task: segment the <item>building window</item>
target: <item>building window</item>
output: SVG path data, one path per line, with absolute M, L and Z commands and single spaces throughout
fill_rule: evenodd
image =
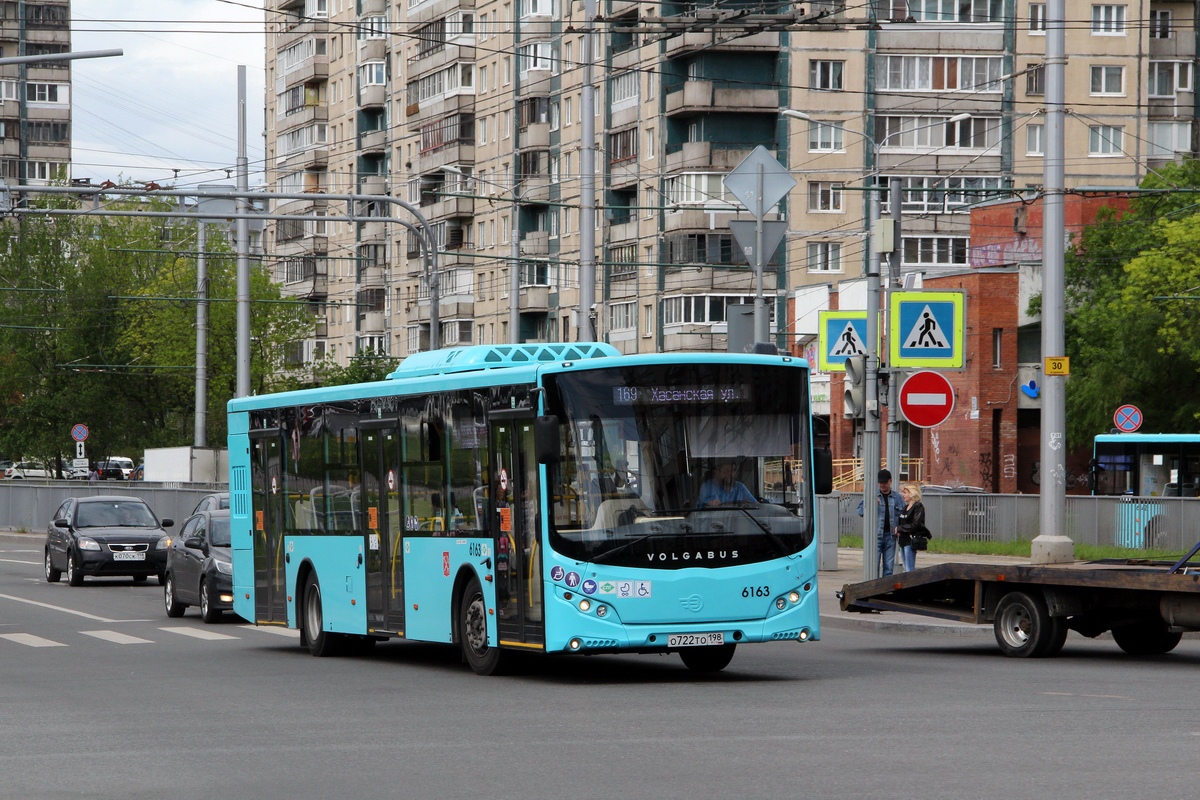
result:
M 519 47 L 518 52 L 520 74 L 524 75 L 533 70 L 550 70 L 553 56 L 551 42 L 538 42 Z
M 617 132 L 609 135 L 609 163 L 614 164 L 635 160 L 638 154 L 637 149 L 639 132 L 637 128 L 633 128 Z
M 701 294 L 670 297 L 664 298 L 662 308 L 662 319 L 664 326 L 669 325 L 689 323 L 710 324 L 727 322 L 728 308 L 733 305 L 754 304 L 754 298 L 740 295 L 705 295 Z M 767 296 L 766 301 L 771 320 L 774 320 L 775 298 Z
M 1175 61 L 1151 61 L 1149 65 L 1148 82 L 1148 92 L 1150 97 L 1174 97 L 1178 91 L 1190 91 L 1192 84 L 1192 66 L 1191 62 Z
M 928 149 L 990 149 L 998 146 L 1000 141 L 1001 122 L 999 117 L 976 117 L 956 122 L 949 122 L 949 117 L 899 116 L 878 116 L 876 120 L 874 140 L 881 149 L 890 148 L 923 150 Z
M 1044 35 L 1046 28 L 1046 3 L 1031 3 L 1029 7 L 1028 28 L 1029 35 Z
M 843 91 L 843 79 L 844 61 L 820 60 L 811 60 L 810 68 L 809 88 L 813 90 L 828 91 Z
M 999 328 L 993 328 L 992 359 L 992 365 L 994 369 L 998 369 L 1002 368 L 1002 347 L 1003 329 Z
M 636 304 L 633 302 L 623 302 L 610 304 L 610 330 L 615 331 L 636 330 Z
M 877 89 L 881 91 L 961 91 L 998 92 L 1002 91 L 1003 59 L 997 56 L 978 57 L 897 55 L 880 57 L 882 62 L 877 73 Z
M 1092 5 L 1092 14 L 1091 31 L 1093 35 L 1125 35 L 1125 5 Z
M 909 237 L 903 239 L 903 265 L 917 267 L 936 267 L 947 268 L 968 266 L 969 239 L 965 237 Z
M 828 182 L 808 182 L 808 211 L 813 212 L 841 212 L 843 208 L 843 184 Z
M 1148 126 L 1149 145 L 1147 155 L 1151 158 L 1169 158 L 1178 153 L 1189 153 L 1191 149 L 1191 122 L 1151 122 Z
M 810 272 L 841 272 L 841 244 L 837 242 L 808 242 L 807 247 L 807 267 Z
M 735 200 L 724 188 L 724 173 L 679 173 L 666 178 L 664 185 L 664 194 L 668 206 L 702 206 L 712 208 L 735 208 Z
M 1026 149 L 1027 155 L 1036 156 L 1040 156 L 1044 155 L 1044 124 L 1029 124 L 1026 130 Z
M 902 212 L 908 214 L 938 214 L 964 212 L 972 205 L 1000 197 L 1003 180 L 998 176 L 906 176 L 901 178 Z M 885 195 L 881 211 L 885 214 L 890 214 L 890 199 Z M 882 178 L 881 182 L 886 185 L 888 178 Z
M 1026 95 L 1044 95 L 1045 91 L 1045 66 L 1040 64 L 1031 66 L 1027 69 L 1026 76 Z
M 1172 37 L 1172 12 L 1169 10 L 1150 10 L 1150 39 L 1167 39 Z
M 1119 95 L 1123 93 L 1123 66 L 1091 66 L 1090 71 L 1091 78 L 1090 91 L 1092 95 Z
M 609 82 L 609 95 L 612 112 L 637 105 L 639 96 L 640 72 L 631 70 L 613 76 Z
M 377 62 L 367 62 L 358 66 L 358 75 L 360 88 L 366 86 L 379 85 L 381 86 L 386 84 L 386 62 L 381 61 Z
M 844 149 L 843 139 L 844 135 L 843 127 L 838 123 L 827 123 L 812 121 L 809 128 L 809 152 L 838 152 Z
M 1123 126 L 1094 125 L 1089 127 L 1089 155 L 1096 156 L 1117 156 L 1123 154 Z
M 26 83 L 26 102 L 65 104 L 69 103 L 69 88 L 68 84 L 46 83 Z
M 896 14 L 900 18 L 909 16 L 919 21 L 978 23 L 1002 20 L 1003 0 L 907 0 L 908 14 Z

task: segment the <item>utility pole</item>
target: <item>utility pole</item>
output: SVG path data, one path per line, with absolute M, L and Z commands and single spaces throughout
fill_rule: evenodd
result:
M 900 421 L 899 392 L 900 376 L 897 370 L 889 364 L 887 389 L 888 415 L 886 443 L 886 466 L 898 483 L 901 470 L 902 442 Z M 901 178 L 891 177 L 889 181 L 889 203 L 892 232 L 892 248 L 889 258 L 889 272 L 883 306 L 890 320 L 890 291 L 901 288 L 901 260 L 902 256 L 901 237 Z M 887 328 L 892 329 L 889 321 Z
M 585 0 L 585 25 L 582 46 L 583 59 L 581 104 L 582 127 L 580 227 L 579 306 L 579 321 L 576 339 L 582 342 L 594 341 L 591 317 L 595 303 L 595 240 L 596 218 L 595 157 L 596 143 L 594 72 L 594 22 L 596 14 L 596 0 Z
M 1041 346 L 1043 359 L 1065 356 L 1065 288 L 1064 197 L 1065 192 L 1064 129 L 1065 107 L 1065 0 L 1047 0 L 1046 55 L 1045 136 L 1043 208 L 1042 319 Z M 1043 369 L 1041 424 L 1041 482 L 1039 500 L 1039 532 L 1031 544 L 1031 562 L 1036 564 L 1059 563 L 1074 560 L 1074 544 L 1066 534 L 1066 503 L 1065 375 L 1047 375 Z
M 235 397 L 244 397 L 250 394 L 250 369 L 251 361 L 250 338 L 251 323 L 249 249 L 249 228 L 247 215 L 250 207 L 248 197 L 248 169 L 246 133 L 246 67 L 240 64 L 237 70 L 238 92 L 238 153 L 236 165 L 237 207 L 238 215 L 235 222 L 236 276 L 236 378 Z
M 207 239 L 206 221 L 202 217 L 197 224 L 197 295 L 198 299 L 196 311 L 196 354 L 194 446 L 198 448 L 206 447 L 207 405 L 207 367 L 208 285 L 206 255 Z
M 863 490 L 863 580 L 879 578 L 878 517 L 876 482 L 871 479 L 871 474 L 878 471 L 880 463 L 880 429 L 878 395 L 878 377 L 879 361 L 878 352 L 881 256 L 876 228 L 880 215 L 881 199 L 878 191 L 870 191 L 870 214 L 872 223 L 871 248 L 868 259 L 867 292 L 865 399 L 864 429 L 862 436 Z

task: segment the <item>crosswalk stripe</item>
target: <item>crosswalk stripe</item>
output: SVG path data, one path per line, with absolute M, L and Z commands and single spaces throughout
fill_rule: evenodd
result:
M 270 626 L 243 625 L 239 626 L 245 629 L 254 630 L 294 638 L 298 638 L 300 634 L 299 630 Z
M 22 633 L 17 633 L 13 634 L 0 634 L 0 639 L 6 639 L 16 643 L 32 647 L 56 647 L 69 646 L 64 643 L 57 642 L 30 634 Z
M 80 633 L 117 644 L 127 644 L 152 643 L 152 641 L 110 630 L 101 630 L 97 631 L 80 631 Z
M 241 638 L 239 637 L 202 629 L 187 627 L 159 627 L 160 630 L 194 638 L 204 640 L 235 640 Z

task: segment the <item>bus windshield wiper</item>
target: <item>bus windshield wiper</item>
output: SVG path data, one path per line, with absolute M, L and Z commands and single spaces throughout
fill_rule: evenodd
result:
M 660 535 L 666 530 L 663 526 L 656 523 L 650 523 L 651 532 L 635 538 L 609 549 L 589 559 L 593 563 L 603 563 L 610 557 L 637 544 Z M 685 523 L 681 523 L 679 528 L 683 533 L 688 534 L 693 533 L 693 527 Z
M 790 551 L 784 541 L 776 534 L 771 529 L 769 524 L 760 520 L 752 514 L 749 508 L 738 506 L 737 510 L 741 511 L 754 522 L 757 527 L 764 532 L 775 545 L 781 555 L 789 555 Z

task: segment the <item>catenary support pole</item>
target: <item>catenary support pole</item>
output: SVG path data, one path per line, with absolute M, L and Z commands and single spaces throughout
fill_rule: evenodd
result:
M 596 142 L 594 72 L 594 23 L 596 15 L 596 0 L 585 0 L 585 28 L 582 45 L 583 58 L 581 104 L 582 128 L 580 224 L 579 313 L 577 340 L 585 342 L 595 341 L 592 324 L 596 277 L 595 252 L 596 207 L 595 164 Z
M 1065 287 L 1064 196 L 1065 192 L 1064 131 L 1065 109 L 1065 0 L 1049 0 L 1046 7 L 1046 54 L 1045 137 L 1043 208 L 1042 318 L 1041 346 L 1043 358 L 1065 356 Z M 1031 544 L 1031 562 L 1040 564 L 1070 561 L 1074 559 L 1074 544 L 1066 534 L 1066 463 L 1065 376 L 1043 374 L 1041 421 L 1041 479 L 1039 503 L 1039 532 Z
M 893 248 L 889 258 L 889 266 L 883 302 L 885 317 L 889 321 L 887 329 L 891 331 L 890 316 L 890 297 L 891 291 L 901 288 L 901 260 L 902 256 L 901 235 L 901 178 L 891 177 L 889 181 L 889 206 L 892 225 L 892 238 Z M 902 445 L 899 402 L 899 386 L 901 377 L 898 371 L 889 363 L 887 396 L 888 402 L 886 448 L 886 466 L 898 484 L 900 479 L 902 460 Z M 887 346 L 890 352 L 890 341 Z
M 196 308 L 196 358 L 194 432 L 194 446 L 200 449 L 207 446 L 206 434 L 207 420 L 207 381 L 208 285 L 206 252 L 207 242 L 207 226 L 202 218 L 197 225 L 197 294 L 198 300 Z
M 249 224 L 245 215 L 249 213 L 248 186 L 248 162 L 246 152 L 247 99 L 246 78 L 246 67 L 240 64 L 237 71 L 238 91 L 238 154 L 236 164 L 237 208 L 241 215 L 235 221 L 236 274 L 236 374 L 235 397 L 244 397 L 250 394 L 250 371 L 251 353 L 250 342 L 251 322 L 249 248 Z
M 863 488 L 863 578 L 868 581 L 879 577 L 878 538 L 878 521 L 876 475 L 880 465 L 880 429 L 878 395 L 878 329 L 880 298 L 880 269 L 881 257 L 875 235 L 876 223 L 880 217 L 880 197 L 878 191 L 870 191 L 871 247 L 867 262 L 867 300 L 865 394 L 865 414 L 862 438 Z

